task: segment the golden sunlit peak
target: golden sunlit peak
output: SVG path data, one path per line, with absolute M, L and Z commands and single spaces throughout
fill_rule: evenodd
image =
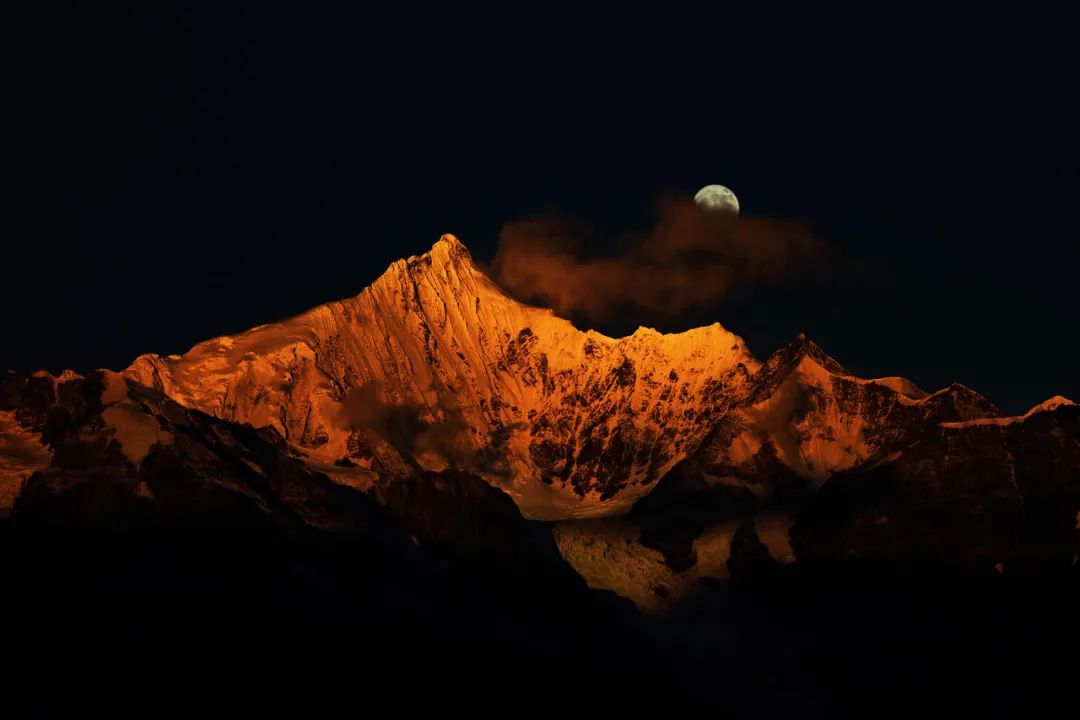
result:
M 444 232 L 425 254 L 421 255 L 413 255 L 399 262 L 403 262 L 407 265 L 423 262 L 430 264 L 432 260 L 437 259 L 441 261 L 453 261 L 458 259 L 469 261 L 473 260 L 471 254 L 464 244 L 453 234 Z
M 471 259 L 471 254 L 465 245 L 461 242 L 457 236 L 451 233 L 443 233 L 432 248 L 432 252 L 443 251 L 451 257 Z

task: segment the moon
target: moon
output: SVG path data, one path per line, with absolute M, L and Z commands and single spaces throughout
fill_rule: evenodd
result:
M 694 197 L 694 201 L 698 206 L 708 210 L 722 210 L 738 214 L 740 209 L 739 202 L 735 194 L 727 186 L 712 184 L 704 187 L 698 191 Z

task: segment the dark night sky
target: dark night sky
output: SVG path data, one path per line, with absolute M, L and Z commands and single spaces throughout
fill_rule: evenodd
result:
M 555 16 L 505 7 L 503 15 L 475 15 L 456 6 L 436 16 L 411 10 L 369 11 L 359 2 L 221 7 L 210 14 L 145 1 L 48 6 L 26 20 L 12 94 L 16 229 L 7 232 L 2 290 L 8 325 L 0 364 L 21 369 L 123 367 L 140 352 L 182 352 L 199 340 L 273 320 L 361 290 L 396 258 L 425 251 L 443 231 L 457 233 L 479 259 L 490 260 L 503 222 L 552 208 L 617 234 L 648 225 L 658 198 L 720 181 L 738 192 L 746 214 L 803 220 L 844 259 L 842 270 L 733 296 L 705 316 L 681 318 L 661 327 L 670 331 L 713 319 L 743 335 L 761 358 L 802 330 L 863 376 L 904 374 L 930 390 L 959 380 L 1015 412 L 1058 392 L 1080 400 L 1077 270 L 1080 253 L 1080 157 L 1072 18 L 1003 4 L 889 3 L 871 11 L 854 2 L 829 10 L 816 3 L 709 9 L 585 10 Z

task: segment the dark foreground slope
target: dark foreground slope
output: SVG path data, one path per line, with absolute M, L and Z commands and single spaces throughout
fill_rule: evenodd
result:
M 368 703 L 395 698 L 410 705 L 526 696 L 544 682 L 543 700 L 578 695 L 575 677 L 608 684 L 645 678 L 658 693 L 664 682 L 648 641 L 623 619 L 627 608 L 612 595 L 589 591 L 505 496 L 474 476 L 426 474 L 381 489 L 376 499 L 331 482 L 292 457 L 276 434 L 218 420 L 175 404 L 157 392 L 103 373 L 68 380 L 7 374 L 0 389 L 0 406 L 53 452 L 49 465 L 26 478 L 8 517 L 0 522 L 1 614 L 6 619 L 5 652 L 23 689 L 63 684 L 154 689 L 269 688 L 274 692 L 358 696 Z M 149 447 L 138 443 L 151 430 L 156 441 Z

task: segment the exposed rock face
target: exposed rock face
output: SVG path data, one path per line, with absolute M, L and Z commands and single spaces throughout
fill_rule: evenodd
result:
M 621 512 L 696 447 L 713 422 L 740 393 L 758 365 L 739 338 L 716 325 L 668 336 L 643 328 L 621 340 L 578 330 L 549 311 L 527 306 L 508 298 L 475 265 L 459 240 L 445 235 L 427 254 L 394 263 L 383 276 L 356 297 L 323 305 L 291 320 L 200 344 L 183 356 L 141 356 L 124 374 L 161 391 L 184 405 L 229 420 L 274 428 L 292 445 L 324 463 L 347 458 L 356 465 L 441 470 L 452 468 L 472 471 L 507 490 L 527 515 L 543 519 Z

